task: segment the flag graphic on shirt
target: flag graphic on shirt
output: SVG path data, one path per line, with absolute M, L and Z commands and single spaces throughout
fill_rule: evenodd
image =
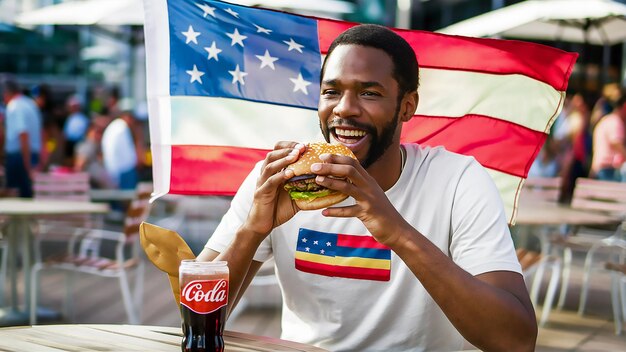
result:
M 299 232 L 295 256 L 295 266 L 298 270 L 309 273 L 327 276 L 380 281 L 389 281 L 391 268 L 391 252 L 390 248 L 381 244 L 369 235 L 354 235 L 327 233 L 301 228 Z
M 322 140 L 316 110 L 319 97 L 319 77 L 322 57 L 335 37 L 354 23 L 308 17 L 215 1 L 147 0 L 145 4 L 148 90 L 155 196 L 166 194 L 233 195 L 251 169 L 280 139 L 306 142 Z M 519 191 L 531 165 L 562 107 L 568 80 L 577 55 L 545 46 L 525 42 L 459 37 L 421 31 L 394 30 L 412 45 L 420 63 L 420 100 L 416 116 L 403 127 L 402 141 L 434 146 L 442 145 L 451 151 L 473 156 L 486 168 L 496 183 L 512 224 Z

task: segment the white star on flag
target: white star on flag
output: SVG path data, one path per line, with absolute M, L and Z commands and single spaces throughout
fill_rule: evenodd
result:
M 325 252 L 324 248 L 323 250 L 322 248 L 320 251 L 321 254 L 324 254 Z
M 298 90 L 302 91 L 305 95 L 309 95 L 306 87 L 311 84 L 311 82 L 304 80 L 301 73 L 300 72 L 297 78 L 288 78 L 294 83 L 294 87 L 293 92 L 297 92 Z
M 327 242 L 326 245 L 328 246 L 332 246 L 331 242 Z
M 190 83 L 192 83 L 196 81 L 200 82 L 202 85 L 201 75 L 202 77 L 205 73 L 197 69 L 196 65 L 194 65 L 193 68 L 193 70 L 188 70 L 185 72 L 191 76 L 190 81 Z
M 242 85 L 245 85 L 244 79 L 242 78 L 249 74 L 240 70 L 239 65 L 236 65 L 236 69 L 233 71 L 228 71 L 233 77 L 232 82 L 234 85 L 237 81 L 238 82 Z
M 311 250 L 309 249 L 311 248 L 307 247 L 306 246 L 305 251 L 309 252 Z
M 264 28 L 255 24 L 253 24 L 257 29 L 257 33 L 271 34 L 272 30 Z
M 229 8 L 225 10 L 227 12 L 233 16 L 233 17 L 238 18 L 239 18 L 239 14 L 230 8 Z
M 318 245 L 318 241 L 316 239 L 313 244 L 316 245 Z
M 302 241 L 304 243 L 308 242 L 307 241 L 307 238 L 303 238 Z
M 206 18 L 209 14 L 213 17 L 215 18 L 216 17 L 215 12 L 214 12 L 216 8 L 214 7 L 212 7 L 206 4 L 200 4 L 196 3 L 196 6 L 203 10 L 203 17 Z
M 244 47 L 243 40 L 247 38 L 247 36 L 244 36 L 239 33 L 237 28 L 236 27 L 233 33 L 226 33 L 227 36 L 231 38 L 231 46 L 233 46 L 236 44 L 238 44 Z
M 210 47 L 206 47 L 204 48 L 208 53 L 208 58 L 206 59 L 210 60 L 213 58 L 217 61 L 219 61 L 218 56 L 218 54 L 222 52 L 222 50 L 216 47 L 216 43 L 217 42 L 213 41 L 211 46 Z
M 260 69 L 261 69 L 267 66 L 274 70 L 275 70 L 274 62 L 278 60 L 278 58 L 276 57 L 271 57 L 268 50 L 266 49 L 264 55 L 255 55 L 260 61 L 261 59 L 261 64 Z
M 292 39 L 294 38 L 290 38 L 290 41 L 282 41 L 289 46 L 288 51 L 295 50 L 296 50 L 301 53 L 303 53 L 302 48 L 305 46 L 300 44 L 299 44 Z
M 182 32 L 182 33 L 186 38 L 186 42 L 184 43 L 188 44 L 191 42 L 193 42 L 198 45 L 197 38 L 201 33 L 200 32 L 196 32 L 194 31 L 192 26 L 190 25 L 187 32 Z

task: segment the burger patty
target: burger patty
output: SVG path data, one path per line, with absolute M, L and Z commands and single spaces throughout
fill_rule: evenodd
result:
M 298 191 L 303 192 L 307 191 L 308 192 L 317 191 L 326 188 L 315 183 L 315 175 L 306 175 L 302 176 L 295 177 L 291 179 L 285 184 L 284 189 L 288 191 Z

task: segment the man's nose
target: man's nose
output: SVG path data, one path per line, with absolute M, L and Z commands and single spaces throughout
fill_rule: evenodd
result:
M 342 95 L 337 104 L 333 109 L 334 115 L 339 117 L 346 118 L 353 117 L 358 115 L 360 111 L 360 107 L 358 102 L 358 98 L 353 94 L 347 92 Z

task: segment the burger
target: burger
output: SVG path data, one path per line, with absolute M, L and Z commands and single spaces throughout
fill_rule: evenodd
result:
M 333 205 L 342 201 L 348 197 L 346 194 L 319 185 L 315 182 L 316 174 L 311 173 L 310 168 L 313 163 L 322 163 L 319 157 L 323 153 L 348 156 L 356 160 L 355 156 L 350 149 L 345 146 L 340 144 L 318 143 L 311 143 L 306 146 L 306 151 L 301 155 L 297 161 L 285 167 L 293 171 L 294 177 L 288 180 L 284 187 L 299 208 L 303 210 L 313 210 L 325 208 Z

